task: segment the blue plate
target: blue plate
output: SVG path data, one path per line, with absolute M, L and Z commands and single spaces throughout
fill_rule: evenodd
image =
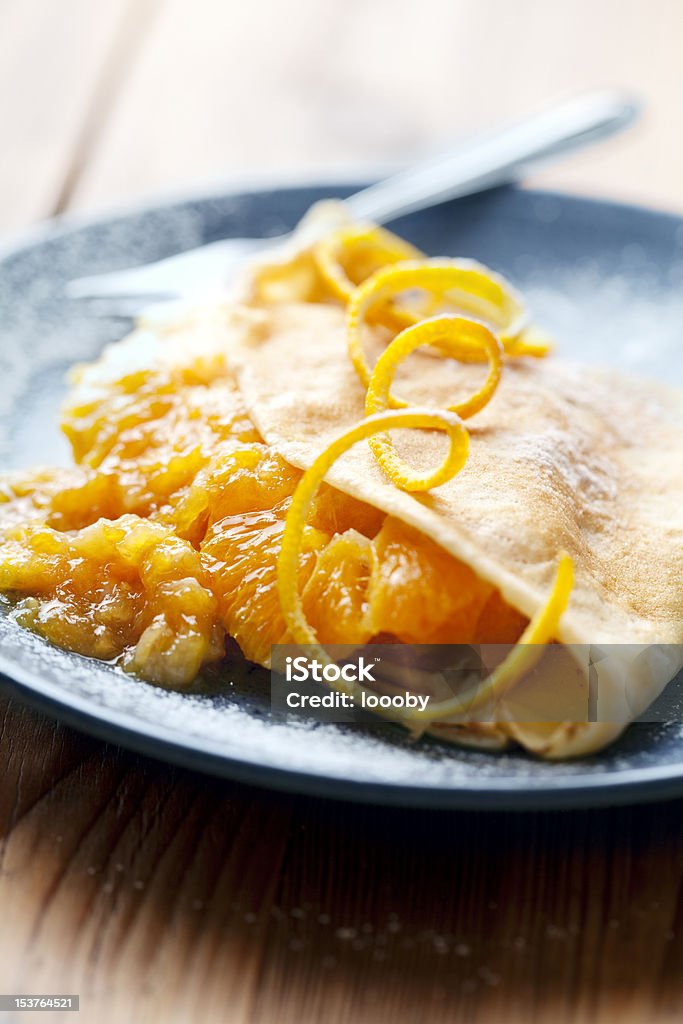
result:
M 683 728 L 679 722 L 634 725 L 609 750 L 577 763 L 546 764 L 517 751 L 496 756 L 425 741 L 413 746 L 399 728 L 380 724 L 369 728 L 333 726 L 279 717 L 270 712 L 266 674 L 239 661 L 228 666 L 214 695 L 180 695 L 149 686 L 103 664 L 63 652 L 15 626 L 0 607 L 0 683 L 6 691 L 85 731 L 153 756 L 228 777 L 294 791 L 377 802 L 431 807 L 524 808 L 583 806 L 665 798 L 683 794 Z M 474 256 L 504 273 L 528 295 L 536 317 L 558 337 L 561 352 L 584 361 L 610 363 L 670 380 L 683 368 L 683 220 L 663 213 L 549 193 L 502 189 L 407 217 L 393 226 L 427 253 Z M 39 462 L 67 461 L 68 452 L 55 427 L 67 369 L 74 362 L 90 358 L 129 329 L 126 321 L 90 318 L 87 306 L 65 300 L 62 287 L 69 278 L 156 259 L 198 244 L 231 235 L 270 235 L 291 228 L 314 200 L 351 191 L 346 187 L 280 189 L 185 200 L 87 224 L 49 226 L 0 258 L 0 464 L 20 467 Z

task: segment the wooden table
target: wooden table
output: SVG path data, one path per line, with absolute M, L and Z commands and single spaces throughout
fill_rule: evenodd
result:
M 0 703 L 0 991 L 80 991 L 84 1022 L 380 1023 L 386 1021 L 645 1022 L 681 1019 L 683 918 L 680 805 L 541 815 L 432 814 L 350 806 L 260 792 L 172 769 L 103 745 L 5 701 Z M 0 226 L 7 231 L 53 213 L 91 208 L 190 183 L 209 188 L 234 175 L 331 172 L 341 165 L 403 157 L 576 89 L 622 83 L 650 100 L 647 119 L 625 138 L 542 175 L 537 182 L 683 209 L 683 80 L 680 61 L 683 7 L 677 0 L 429 0 L 403 5 L 391 0 L 213 2 L 208 0 L 3 0 L 0 10 L 0 132 Z

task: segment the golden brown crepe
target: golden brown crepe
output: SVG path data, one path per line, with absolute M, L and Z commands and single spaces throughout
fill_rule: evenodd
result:
M 655 383 L 553 360 L 509 361 L 494 400 L 468 424 L 472 440 L 468 462 L 457 476 L 431 493 L 417 497 L 400 490 L 387 479 L 366 444 L 358 444 L 331 468 L 326 479 L 336 488 L 369 503 L 418 528 L 500 590 L 507 602 L 530 618 L 546 600 L 559 550 L 565 549 L 574 560 L 576 581 L 557 639 L 568 645 L 631 644 L 622 661 L 629 666 L 643 646 L 656 645 L 650 660 L 641 659 L 626 688 L 606 678 L 601 689 L 600 722 L 561 729 L 518 727 L 521 741 L 555 757 L 583 753 L 603 745 L 655 698 L 679 667 L 683 629 L 682 551 L 683 547 L 683 404 L 679 393 Z M 263 307 L 258 324 L 235 332 L 229 352 L 249 414 L 266 440 L 294 465 L 306 469 L 335 436 L 364 417 L 365 392 L 348 358 L 343 310 L 333 306 L 297 303 Z M 483 369 L 415 353 L 400 384 L 401 394 L 417 406 L 447 407 L 457 395 L 471 392 Z M 438 463 L 443 453 L 444 437 L 427 431 L 404 431 L 397 446 L 402 457 L 420 468 Z M 553 733 L 552 750 L 545 750 Z

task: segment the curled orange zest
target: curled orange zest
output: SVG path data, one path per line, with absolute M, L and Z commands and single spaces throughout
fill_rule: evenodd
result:
M 424 254 L 401 238 L 375 225 L 352 225 L 331 233 L 313 246 L 313 256 L 321 276 L 334 297 L 346 302 L 359 284 L 379 268 L 405 260 L 420 260 Z
M 380 269 L 355 289 L 348 302 L 346 318 L 349 354 L 361 381 L 367 388 L 372 374 L 361 341 L 362 327 L 372 309 L 404 293 L 416 290 L 424 290 L 430 295 L 432 312 L 436 301 L 446 305 L 455 303 L 477 318 L 491 323 L 499 337 L 504 350 L 519 355 L 520 337 L 527 326 L 528 316 L 521 298 L 503 278 L 474 261 L 456 260 L 427 260 L 402 263 Z M 480 361 L 486 355 L 472 351 L 470 361 Z
M 447 409 L 463 419 L 469 418 L 482 409 L 491 399 L 498 385 L 502 369 L 502 346 L 497 337 L 482 323 L 461 317 L 439 316 L 407 328 L 398 335 L 381 354 L 374 368 L 367 390 L 365 410 L 367 416 L 390 408 L 408 408 L 408 402 L 392 395 L 390 389 L 398 366 L 420 346 L 438 343 L 444 353 L 467 361 L 485 354 L 489 361 L 489 372 L 482 386 L 469 398 L 453 404 Z M 410 491 L 415 474 L 397 455 L 390 438 L 386 433 L 369 438 L 369 444 L 377 460 L 391 480 L 400 488 Z

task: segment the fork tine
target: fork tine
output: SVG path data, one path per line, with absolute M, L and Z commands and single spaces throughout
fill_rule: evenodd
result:
M 272 244 L 272 239 L 225 239 L 148 264 L 109 273 L 86 276 L 69 281 L 64 288 L 68 298 L 83 299 L 106 297 L 172 299 L 190 294 L 218 288 L 229 283 L 231 274 L 251 254 Z

